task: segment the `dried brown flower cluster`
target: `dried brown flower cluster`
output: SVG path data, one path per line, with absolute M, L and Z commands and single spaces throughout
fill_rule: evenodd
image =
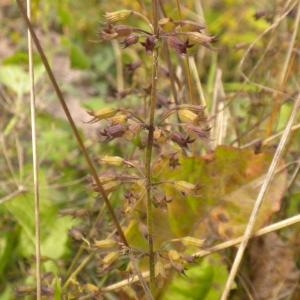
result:
M 180 59 L 189 54 L 189 49 L 198 45 L 210 48 L 215 39 L 205 33 L 205 27 L 201 24 L 187 20 L 175 20 L 168 18 L 161 18 L 155 27 L 145 16 L 138 12 L 130 10 L 121 10 L 105 14 L 106 22 L 100 33 L 102 41 L 118 40 L 124 48 L 134 47 L 136 60 L 126 65 L 124 72 L 128 76 L 126 83 L 131 83 L 130 88 L 117 91 L 118 108 L 109 108 L 88 112 L 92 116 L 91 123 L 100 122 L 99 134 L 103 141 L 109 142 L 113 140 L 123 147 L 125 143 L 132 143 L 137 149 L 146 150 L 146 159 L 136 151 L 129 160 L 118 156 L 106 156 L 100 160 L 101 165 L 122 169 L 122 173 L 114 171 L 109 171 L 102 174 L 100 178 L 106 192 L 110 193 L 122 187 L 124 188 L 124 215 L 137 215 L 139 219 L 137 229 L 144 239 L 149 239 L 152 234 L 146 222 L 147 218 L 151 218 L 145 208 L 146 197 L 151 199 L 151 205 L 155 210 L 166 211 L 174 199 L 165 192 L 170 188 L 183 198 L 198 197 L 199 185 L 188 182 L 183 178 L 176 180 L 161 178 L 157 175 L 162 163 L 170 170 L 178 170 L 181 164 L 179 155 L 193 155 L 193 149 L 190 145 L 197 142 L 207 142 L 209 138 L 209 126 L 203 105 L 185 104 L 185 99 L 175 99 L 174 93 L 170 93 L 170 81 L 173 81 L 173 89 L 178 90 L 182 89 L 180 80 L 168 65 L 163 63 L 165 59 L 163 53 L 165 46 L 172 50 L 170 54 Z M 173 249 L 163 254 L 175 270 L 184 272 L 183 266 L 186 259 Z M 105 271 L 116 261 L 122 253 L 117 249 L 102 258 Z M 143 79 L 141 74 L 146 74 L 150 69 L 143 57 L 150 58 L 144 54 L 152 54 L 152 82 L 147 82 L 146 75 Z M 121 108 L 121 102 L 128 97 L 137 99 L 142 104 L 134 105 L 134 109 L 126 107 Z M 116 246 L 110 239 L 97 243 L 96 247 L 100 249 L 112 244 Z M 144 26 L 134 27 L 134 18 L 144 21 Z M 153 149 L 153 159 L 149 164 L 145 163 Z M 162 82 L 155 82 L 156 76 L 162 78 Z M 144 79 L 143 84 L 136 84 L 133 78 L 140 83 Z M 148 255 L 154 257 L 150 249 Z M 93 188 L 97 191 L 96 185 L 92 183 Z M 153 174 L 149 176 L 149 168 Z M 157 260 L 157 268 L 161 261 Z M 154 116 L 151 122 L 151 115 Z
M 141 40 L 140 44 L 144 47 L 147 52 L 152 53 L 159 40 L 166 40 L 171 48 L 177 53 L 181 55 L 187 54 L 188 49 L 198 44 L 208 47 L 216 40 L 215 38 L 206 34 L 204 30 L 205 26 L 189 20 L 173 20 L 170 18 L 161 18 L 158 23 L 159 26 L 158 37 L 151 31 L 149 32 L 142 29 L 133 27 L 129 25 L 118 24 L 118 22 L 126 20 L 131 16 L 140 17 L 140 14 L 134 11 L 126 10 L 121 10 L 113 12 L 106 13 L 105 16 L 107 22 L 106 27 L 102 28 L 101 35 L 102 40 L 120 39 L 122 45 L 126 48 L 136 44 Z M 152 29 L 151 23 L 149 25 L 150 29 Z

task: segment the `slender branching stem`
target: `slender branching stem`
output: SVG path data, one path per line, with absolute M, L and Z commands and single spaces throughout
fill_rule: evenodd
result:
M 105 203 L 113 221 L 122 242 L 127 246 L 128 246 L 127 240 L 112 206 L 110 203 L 107 195 L 100 180 L 95 167 L 90 157 L 82 139 L 73 119 L 67 106 L 61 90 L 59 87 L 42 47 L 30 21 L 27 16 L 26 12 L 21 0 L 17 0 L 17 3 L 20 9 L 22 15 L 31 34 L 34 43 L 37 49 L 45 68 L 51 82 L 58 98 L 72 129 L 78 144 L 89 167 L 91 174 L 102 197 Z
M 149 117 L 148 134 L 145 163 L 146 183 L 147 213 L 147 219 L 148 239 L 149 261 L 150 283 L 150 289 L 152 293 L 154 292 L 155 282 L 155 257 L 153 243 L 153 210 L 151 186 L 152 184 L 151 163 L 154 138 L 154 121 L 156 105 L 157 97 L 157 90 L 158 68 L 158 48 L 156 47 L 153 52 L 152 63 L 152 76 L 151 85 L 150 108 Z M 153 14 L 153 23 L 154 33 L 158 38 L 158 4 L 157 0 L 152 0 Z

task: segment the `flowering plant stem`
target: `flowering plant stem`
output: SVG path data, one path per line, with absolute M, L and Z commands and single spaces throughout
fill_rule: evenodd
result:
M 150 289 L 153 295 L 155 284 L 155 258 L 153 244 L 153 213 L 152 194 L 151 190 L 152 186 L 151 165 L 153 145 L 154 125 L 155 110 L 156 106 L 157 94 L 158 64 L 158 48 L 156 47 L 153 52 L 152 57 L 152 76 L 151 85 L 150 108 L 147 143 L 145 164 L 146 180 L 147 209 L 147 219 L 148 239 L 149 261 L 150 283 Z M 152 0 L 153 12 L 153 23 L 154 33 L 158 38 L 158 5 L 157 0 Z

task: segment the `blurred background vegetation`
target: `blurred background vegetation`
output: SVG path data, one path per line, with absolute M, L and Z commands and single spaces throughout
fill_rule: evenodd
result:
M 185 18 L 205 24 L 208 32 L 217 38 L 212 50 L 203 47 L 190 50 L 190 55 L 194 56 L 208 110 L 212 109 L 214 94 L 223 91 L 233 121 L 225 142 L 229 145 L 242 146 L 257 140 L 261 141 L 285 128 L 293 103 L 292 99 L 299 90 L 299 57 L 300 41 L 298 32 L 286 70 L 283 70 L 293 35 L 298 6 L 297 1 L 264 0 L 256 1 L 227 0 L 223 1 L 212 0 L 206 1 L 182 1 L 182 12 Z M 32 19 L 39 37 L 49 59 L 76 123 L 85 138 L 85 143 L 96 162 L 103 154 L 128 157 L 133 148 L 125 146 L 120 142 L 100 143 L 97 124 L 88 124 L 90 117 L 85 111 L 123 105 L 137 106 L 140 99 L 135 94 L 124 97 L 119 93 L 133 87 L 137 89 L 146 88 L 152 60 L 138 47 L 121 50 L 115 42 L 100 42 L 100 33 L 104 20 L 104 13 L 122 8 L 136 10 L 151 15 L 150 0 L 81 1 L 61 0 L 34 0 L 32 4 Z M 34 289 L 34 218 L 31 136 L 30 125 L 27 38 L 26 28 L 15 3 L 5 0 L 0 0 L 1 47 L 0 52 L 0 150 L 0 300 L 31 298 L 30 294 Z M 96 193 L 92 190 L 87 169 L 48 79 L 39 56 L 35 52 L 35 75 L 38 112 L 37 116 L 40 188 L 41 192 L 41 248 L 43 259 L 43 269 L 44 295 L 52 299 L 62 299 L 62 282 L 82 242 L 82 238 L 87 235 L 99 211 L 101 212 L 93 238 L 104 239 L 113 229 Z M 199 267 L 192 267 L 186 274 L 196 282 L 192 287 L 185 277 L 180 277 L 169 285 L 169 289 L 164 299 L 218 299 L 228 271 L 221 257 L 217 255 L 213 260 L 204 259 Z M 77 277 L 77 282 L 72 285 L 69 299 L 76 299 L 76 293 L 92 293 L 92 288 L 86 284 L 101 286 L 115 281 L 113 275 L 102 272 L 96 252 L 95 260 L 91 260 Z M 287 189 L 280 212 L 274 216 L 274 220 L 288 217 L 299 213 L 300 198 L 299 177 L 295 177 Z M 299 131 L 295 130 L 286 159 L 292 166 L 288 171 L 291 176 L 299 164 L 300 138 Z M 294 260 L 290 263 L 299 264 L 299 225 L 283 232 L 285 242 L 292 247 Z M 169 17 L 179 18 L 174 0 L 163 0 L 163 6 Z M 126 66 L 142 59 L 144 66 L 134 77 L 126 75 Z M 136 297 L 129 288 L 117 294 L 109 293 L 105 299 L 130 299 Z M 121 208 L 121 191 L 114 193 L 111 200 L 116 208 Z M 276 145 L 277 139 L 267 146 L 271 152 Z M 174 56 L 172 61 L 180 67 L 180 60 Z M 125 77 L 120 81 L 118 67 Z M 270 116 L 275 113 L 275 120 L 270 123 Z M 221 74 L 221 83 L 216 80 L 217 74 Z M 83 261 L 83 256 L 76 260 Z

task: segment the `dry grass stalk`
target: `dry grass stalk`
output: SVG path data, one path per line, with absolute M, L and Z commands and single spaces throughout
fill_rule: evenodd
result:
M 35 219 L 35 242 L 36 276 L 36 299 L 40 300 L 42 296 L 41 293 L 41 250 L 40 227 L 40 205 L 39 186 L 38 163 L 37 147 L 36 130 L 36 112 L 35 95 L 34 72 L 33 58 L 32 43 L 32 39 L 31 34 L 29 29 L 28 31 L 28 56 L 29 60 L 28 62 L 29 66 L 30 86 L 30 99 L 31 121 L 32 145 L 33 178 L 34 192 L 34 204 L 35 213 L 34 211 Z M 27 8 L 27 14 L 29 21 L 31 18 L 31 0 L 26 0 Z

